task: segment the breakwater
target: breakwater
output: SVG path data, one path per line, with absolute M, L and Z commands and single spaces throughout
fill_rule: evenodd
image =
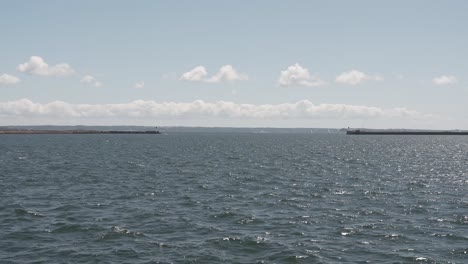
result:
M 353 130 L 349 130 L 345 133 L 348 135 L 468 135 L 468 131 L 396 131 L 392 130 L 386 131 L 371 131 Z

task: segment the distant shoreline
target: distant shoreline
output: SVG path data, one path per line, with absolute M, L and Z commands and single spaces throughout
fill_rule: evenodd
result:
M 126 131 L 108 130 L 110 131 L 102 130 L 0 130 L 0 134 L 161 134 L 161 132 L 156 130 L 148 131 Z
M 179 126 L 144 126 L 122 125 L 107 126 L 67 125 L 60 126 L 56 125 L 31 125 L 13 126 L 0 126 L 0 134 L 158 134 L 158 132 L 164 134 L 168 133 L 172 134 L 181 133 L 243 133 L 266 134 L 333 134 L 346 135 L 347 131 L 360 131 L 360 133 L 354 133 L 354 135 L 436 135 L 463 135 L 468 134 L 468 130 L 454 129 L 440 129 L 436 130 L 426 129 L 388 128 L 386 129 L 364 128 L 308 128 L 298 127 L 294 128 L 268 127 L 203 127 L 195 126 L 191 127 Z M 353 132 L 348 133 L 353 135 Z

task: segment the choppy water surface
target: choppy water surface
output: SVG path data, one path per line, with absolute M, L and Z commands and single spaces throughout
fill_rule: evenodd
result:
M 319 134 L 182 134 L 168 135 L 0 135 L 0 263 L 25 263 L 31 262 L 168 263 L 366 263 L 468 263 L 468 137 L 454 136 L 354 136 Z

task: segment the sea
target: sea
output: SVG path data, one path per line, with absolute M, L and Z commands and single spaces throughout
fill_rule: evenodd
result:
M 468 263 L 468 136 L 451 136 L 345 135 L 341 133 L 208 133 L 180 133 L 155 135 L 0 135 L 0 263 Z

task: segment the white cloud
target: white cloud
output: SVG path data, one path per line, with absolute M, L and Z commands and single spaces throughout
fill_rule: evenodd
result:
M 350 70 L 352 71 L 344 72 L 336 77 L 335 81 L 338 83 L 346 84 L 351 85 L 356 85 L 367 80 L 383 81 L 384 80 L 383 76 L 379 75 L 372 76 L 360 71 L 354 70 Z
M 84 75 L 80 82 L 86 85 L 97 87 L 101 87 L 102 85 L 102 83 L 98 81 L 91 75 Z
M 280 72 L 280 76 L 278 82 L 280 86 L 306 86 L 310 87 L 319 86 L 325 84 L 322 80 L 317 77 L 310 74 L 308 69 L 303 67 L 297 63 L 290 66 L 285 70 Z
M 33 75 L 46 76 L 64 76 L 73 74 L 75 72 L 71 66 L 65 63 L 61 63 L 54 66 L 49 66 L 41 57 L 37 56 L 31 56 L 28 62 L 26 62 L 17 66 L 17 71 Z
M 20 79 L 14 76 L 6 74 L 2 74 L 1 76 L 0 74 L 0 85 L 4 85 L 15 84 L 20 82 Z
M 216 74 L 207 80 L 208 82 L 212 82 L 217 83 L 215 82 L 234 81 L 241 81 L 248 80 L 248 76 L 246 74 L 240 73 L 230 65 L 223 65 Z
M 56 101 L 43 104 L 34 102 L 28 99 L 21 99 L 16 101 L 0 102 L 0 117 L 15 117 L 30 118 L 53 117 L 90 119 L 127 118 L 135 118 L 152 120 L 156 118 L 169 120 L 180 119 L 184 120 L 210 118 L 233 119 L 251 119 L 255 120 L 270 119 L 280 120 L 311 119 L 339 119 L 346 120 L 350 119 L 383 118 L 422 118 L 427 117 L 419 113 L 403 108 L 396 108 L 386 109 L 378 107 L 357 105 L 333 104 L 314 104 L 306 99 L 293 103 L 271 104 L 241 104 L 232 102 L 220 101 L 211 103 L 200 100 L 186 103 L 180 102 L 160 102 L 139 100 L 121 104 L 72 104 L 60 101 Z
M 198 66 L 190 71 L 183 74 L 180 78 L 181 80 L 188 81 L 204 82 L 215 83 L 230 81 L 239 81 L 248 80 L 248 76 L 246 74 L 240 73 L 234 68 L 230 65 L 225 65 L 220 68 L 216 74 L 211 77 L 208 77 L 208 72 L 204 66 Z
M 190 71 L 183 74 L 180 79 L 182 80 L 189 81 L 203 81 L 208 74 L 206 68 L 203 66 L 198 66 L 196 67 Z
M 143 81 L 138 81 L 140 82 L 136 82 L 134 86 L 134 88 L 135 88 L 139 89 L 144 88 L 145 84 Z
M 435 78 L 433 78 L 432 82 L 437 85 L 446 85 L 453 84 L 457 83 L 457 78 L 455 76 L 451 75 L 443 75 Z

